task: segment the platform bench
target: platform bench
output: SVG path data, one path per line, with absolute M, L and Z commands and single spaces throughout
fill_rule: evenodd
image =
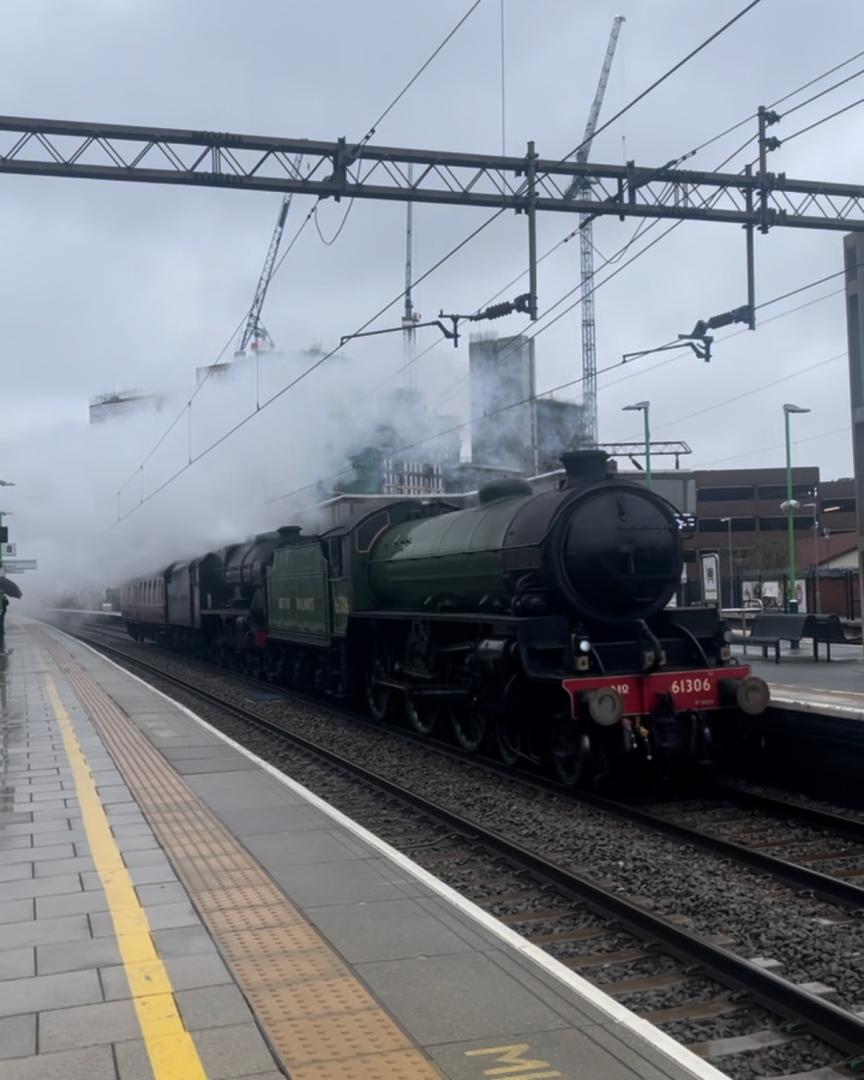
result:
M 831 657 L 831 644 L 862 645 L 862 637 L 860 633 L 848 632 L 837 615 L 809 615 L 802 635 L 813 639 L 814 660 L 819 661 L 819 643 L 826 644 L 826 658 L 830 663 Z
M 745 639 L 745 650 L 747 644 L 761 645 L 763 658 L 767 660 L 769 647 L 773 647 L 775 663 L 780 664 L 780 644 L 784 639 L 793 642 L 799 641 L 803 636 L 810 636 L 806 632 L 807 615 L 779 613 L 759 613 L 753 621 L 749 638 Z

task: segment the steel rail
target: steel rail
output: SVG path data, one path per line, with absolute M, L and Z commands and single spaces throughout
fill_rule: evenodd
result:
M 806 1027 L 808 1031 L 844 1052 L 858 1054 L 864 1044 L 864 1018 L 796 985 L 710 941 L 643 908 L 632 901 L 578 873 L 554 863 L 490 829 L 437 804 L 366 767 L 192 683 L 111 646 L 99 644 L 95 647 L 140 669 L 253 726 L 273 734 L 386 792 L 458 833 L 471 837 L 512 865 L 529 871 L 534 877 L 587 906 L 603 918 L 616 920 L 628 931 L 661 944 L 670 953 L 687 964 L 697 963 L 712 977 L 736 990 L 743 990 L 769 1010 Z
M 737 803 L 741 806 L 773 813 L 782 818 L 793 816 L 813 825 L 831 830 L 864 843 L 864 821 L 847 817 L 843 815 L 787 800 L 721 784 L 715 784 L 708 793 L 719 798 L 726 799 Z
M 864 886 L 846 880 L 712 834 L 700 829 L 595 793 L 575 790 L 517 768 L 508 767 L 482 755 L 467 755 L 436 739 L 416 735 L 412 732 L 396 729 L 399 739 L 505 778 L 516 779 L 540 792 L 566 796 L 618 819 L 630 822 L 649 832 L 659 832 L 681 842 L 752 867 L 796 888 L 808 890 L 821 900 L 864 911 Z M 864 822 L 787 801 L 714 784 L 708 793 L 774 813 L 781 817 L 792 815 L 864 842 Z M 266 685 L 279 697 L 324 709 L 340 717 L 365 726 L 377 732 L 393 730 L 392 726 L 377 722 L 350 709 L 299 691 Z M 261 687 L 259 681 L 239 673 L 217 670 L 221 674 L 254 687 Z M 184 661 L 199 663 L 203 671 L 212 666 L 183 656 Z
M 577 793 L 576 797 L 585 803 L 618 818 L 630 821 L 647 830 L 664 834 L 698 848 L 752 867 L 797 888 L 809 890 L 818 898 L 864 911 L 864 887 L 747 846 L 638 808 L 602 797 Z M 838 816 L 839 821 L 847 820 Z
M 398 738 L 457 761 L 465 762 L 506 779 L 516 779 L 538 791 L 566 796 L 618 819 L 630 822 L 649 832 L 659 832 L 681 842 L 748 866 L 770 875 L 792 887 L 811 891 L 815 896 L 828 902 L 864 911 L 864 886 L 846 880 L 712 834 L 697 828 L 604 796 L 572 789 L 532 774 L 525 770 L 508 767 L 483 756 L 465 754 L 433 738 L 423 738 L 411 732 L 397 729 Z M 719 785 L 713 785 L 710 793 L 774 813 L 782 817 L 792 814 L 818 826 L 826 827 L 864 842 L 864 823 L 828 812 Z M 316 707 L 379 732 L 394 729 L 385 723 L 379 723 L 349 709 L 302 692 L 267 685 L 279 697 Z M 217 668 L 221 674 L 254 687 L 260 687 L 259 681 L 236 672 L 223 672 Z M 202 671 L 212 666 L 201 660 Z

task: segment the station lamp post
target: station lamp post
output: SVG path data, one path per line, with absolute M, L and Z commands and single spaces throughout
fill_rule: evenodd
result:
M 787 605 L 789 613 L 797 613 L 798 609 L 796 587 L 795 545 L 794 530 L 794 511 L 800 507 L 800 503 L 793 498 L 790 427 L 790 415 L 809 413 L 810 409 L 787 403 L 783 405 L 785 429 L 786 469 L 786 499 L 781 505 L 780 509 L 787 514 L 788 550 L 788 566 L 789 584 L 787 590 Z
M 643 413 L 644 421 L 645 467 L 646 485 L 649 491 L 652 487 L 651 461 L 650 440 L 650 423 L 649 419 L 650 401 L 641 401 L 624 407 L 621 411 L 639 411 Z
M 722 517 L 720 522 L 727 525 L 729 574 L 729 607 L 734 607 L 734 580 L 733 557 L 732 534 L 732 517 Z

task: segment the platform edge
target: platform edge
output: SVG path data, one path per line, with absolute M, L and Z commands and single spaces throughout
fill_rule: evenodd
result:
M 51 624 L 46 624 L 53 630 L 122 672 L 162 698 L 290 789 L 431 889 L 484 928 L 497 936 L 517 952 L 587 1000 L 610 1019 L 633 1033 L 700 1080 L 728 1080 L 727 1075 L 616 1001 L 604 992 L 505 925 L 376 835 L 316 794 L 228 736 L 183 704 L 91 646 Z

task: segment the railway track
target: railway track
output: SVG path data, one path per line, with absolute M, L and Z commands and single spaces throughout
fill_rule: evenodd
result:
M 499 775 L 516 777 L 538 789 L 566 795 L 621 820 L 764 872 L 792 887 L 811 891 L 816 897 L 854 909 L 864 909 L 864 821 L 727 785 L 715 784 L 710 788 L 711 801 L 685 802 L 649 809 L 592 793 L 572 790 L 527 769 L 512 768 L 486 756 L 469 755 L 441 739 L 418 736 L 404 729 L 397 729 L 399 738 L 424 747 L 434 746 L 438 752 L 455 759 L 465 759 Z M 311 695 L 268 685 L 267 690 L 286 699 L 321 707 L 376 730 L 393 730 L 393 726 Z M 850 869 L 828 874 L 817 867 L 821 861 L 838 862 L 848 859 L 856 864 Z M 854 846 L 835 851 L 823 842 L 826 832 L 847 838 Z M 100 629 L 100 633 L 120 644 L 129 644 L 126 632 Z M 231 671 L 225 676 L 260 690 L 261 682 Z M 781 827 L 788 833 L 785 837 L 765 837 L 765 830 Z M 206 671 L 213 670 L 205 661 L 183 660 Z M 739 811 L 751 811 L 765 816 L 753 821 Z M 801 856 L 796 860 L 779 853 L 785 848 Z M 693 818 L 708 819 L 708 825 L 693 823 Z M 718 820 L 711 814 L 718 809 L 725 815 Z M 176 654 L 166 650 L 166 654 L 176 660 Z M 809 845 L 814 850 L 801 852 Z
M 404 729 L 397 729 L 399 738 L 427 748 L 432 744 L 438 752 L 456 759 L 465 759 L 499 775 L 516 777 L 538 789 L 567 795 L 617 818 L 762 871 L 795 888 L 806 889 L 826 901 L 864 910 L 864 821 L 727 785 L 714 784 L 710 792 L 713 801 L 707 804 L 709 814 L 718 804 L 769 815 L 769 821 L 789 827 L 787 837 L 772 839 L 768 846 L 758 827 L 736 812 L 719 822 L 720 830 L 692 823 L 693 816 L 707 817 L 700 808 L 688 811 L 689 803 L 650 809 L 588 792 L 574 791 L 528 769 L 512 768 L 484 755 L 469 755 L 441 739 L 418 736 Z M 785 847 L 795 850 L 803 844 L 818 844 L 826 830 L 848 838 L 856 844 L 845 856 L 860 861 L 861 874 L 830 874 L 807 864 L 807 855 L 815 855 L 815 863 L 836 855 L 830 849 L 811 852 L 798 861 L 773 853 Z M 267 684 L 267 690 L 290 701 L 295 700 L 331 711 L 375 730 L 393 730 L 392 726 L 320 698 Z M 121 646 L 129 643 L 125 631 L 100 628 L 100 634 Z M 238 673 L 224 672 L 225 676 L 260 690 L 261 682 Z M 207 672 L 213 669 L 205 661 L 183 660 Z M 812 826 L 817 836 L 801 836 L 801 826 Z M 165 654 L 176 660 L 177 655 L 166 649 Z
M 770 964 L 739 955 L 732 941 L 692 930 L 685 920 L 653 912 L 645 902 L 564 863 L 417 792 L 348 757 L 201 686 L 107 642 L 91 639 L 87 643 L 238 724 L 295 748 L 319 766 L 315 790 L 453 884 L 525 936 L 653 1022 L 670 1026 L 713 1016 L 733 1018 L 725 1029 L 734 1032 L 694 1047 L 711 1058 L 741 1062 L 760 1047 L 791 1046 L 802 1028 L 843 1055 L 854 1057 L 864 1049 L 864 1017 L 828 999 L 825 990 L 795 983 L 775 973 Z M 864 891 L 855 883 L 797 863 L 741 842 L 741 828 L 734 840 L 685 823 L 673 809 L 646 810 L 594 796 L 578 796 L 604 813 L 751 867 L 845 908 L 864 909 Z M 864 823 L 804 809 L 810 824 L 844 828 L 864 841 Z M 738 798 L 778 810 L 773 801 L 737 792 L 723 794 L 726 799 Z M 618 966 L 631 976 L 605 983 L 597 978 Z M 523 780 L 548 793 L 556 787 L 531 776 Z M 671 993 L 685 993 L 685 1004 L 663 1004 Z M 728 1072 L 744 1077 L 763 1075 L 726 1065 Z M 781 810 L 788 817 L 803 808 L 788 803 Z M 355 782 L 345 787 L 345 777 L 363 780 L 361 795 Z M 483 768 L 496 772 L 490 762 L 479 762 Z M 823 1063 L 818 1054 L 803 1059 Z

